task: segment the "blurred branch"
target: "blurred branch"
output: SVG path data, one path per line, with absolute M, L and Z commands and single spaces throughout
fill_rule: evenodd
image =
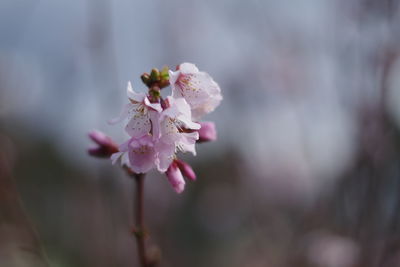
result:
M 29 220 L 23 208 L 16 186 L 12 177 L 12 163 L 10 157 L 12 147 L 7 146 L 6 142 L 10 140 L 0 135 L 0 147 L 5 148 L 0 151 L 0 237 L 0 265 L 3 266 L 32 266 L 36 267 L 49 266 L 46 255 L 42 249 L 38 235 L 35 229 Z

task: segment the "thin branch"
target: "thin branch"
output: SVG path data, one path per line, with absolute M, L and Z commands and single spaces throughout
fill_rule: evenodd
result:
M 144 223 L 144 182 L 145 174 L 132 174 L 135 181 L 136 193 L 136 199 L 134 207 L 135 222 L 134 233 L 136 238 L 139 260 L 142 267 L 148 267 L 148 262 L 145 243 L 146 233 Z

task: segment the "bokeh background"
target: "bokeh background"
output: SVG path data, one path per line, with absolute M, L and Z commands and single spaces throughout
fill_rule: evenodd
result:
M 126 101 L 125 90 L 127 81 L 131 80 L 136 90 L 145 90 L 139 76 L 154 67 L 173 66 L 183 62 L 191 62 L 212 75 L 222 88 L 224 99 L 219 108 L 205 119 L 217 122 L 219 141 L 198 145 L 198 157 L 184 157 L 196 169 L 198 180 L 188 184 L 184 193 L 179 196 L 172 190 L 164 176 L 153 171 L 146 177 L 146 220 L 150 235 L 148 242 L 152 253 L 159 255 L 157 247 L 161 248 L 161 266 L 170 267 L 238 267 L 291 266 L 339 267 L 400 266 L 400 10 L 398 0 L 246 0 L 165 1 L 122 0 L 0 0 L 0 265 L 7 267 L 33 266 L 76 267 L 137 266 L 136 244 L 131 234 L 134 184 L 123 172 L 105 160 L 90 158 L 85 151 L 91 144 L 86 134 L 89 130 L 100 129 L 121 143 L 124 139 L 122 126 L 109 126 L 106 121 L 117 115 Z

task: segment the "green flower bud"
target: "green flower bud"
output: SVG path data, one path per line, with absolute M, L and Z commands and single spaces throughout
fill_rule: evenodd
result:
M 160 73 L 158 69 L 154 68 L 153 68 L 150 74 L 151 83 L 152 82 L 156 82 L 160 80 Z
M 169 68 L 166 66 L 165 65 L 161 71 L 160 76 L 161 74 L 161 80 L 168 80 L 169 78 Z

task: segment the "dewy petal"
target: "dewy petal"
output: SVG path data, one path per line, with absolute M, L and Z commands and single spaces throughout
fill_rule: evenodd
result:
M 122 111 L 119 116 L 115 118 L 108 121 L 109 124 L 115 124 L 119 122 L 120 122 L 125 119 L 130 115 L 132 115 L 135 111 L 135 105 L 131 103 L 129 103 L 125 105 Z
M 146 113 L 137 112 L 131 119 L 128 123 L 125 128 L 126 132 L 132 137 L 139 138 L 149 133 L 151 129 L 151 124 L 150 120 L 149 115 L 150 114 Z
M 166 172 L 166 175 L 170 183 L 176 192 L 179 193 L 183 192 L 185 186 L 185 182 L 182 175 L 181 171 L 179 169 L 176 164 L 172 163 Z
M 138 93 L 133 90 L 131 82 L 129 81 L 127 85 L 127 94 L 128 98 L 138 103 L 141 103 L 146 98 L 146 94 L 144 93 Z

